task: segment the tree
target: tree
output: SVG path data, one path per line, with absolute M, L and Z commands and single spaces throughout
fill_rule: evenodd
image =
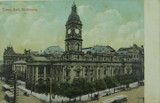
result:
M 65 83 L 61 83 L 56 93 L 58 94 L 56 95 L 67 96 L 68 97 L 69 93 L 68 95 L 69 88 L 73 88 L 70 86 L 72 85 L 66 82 Z
M 134 74 L 131 74 L 131 78 L 132 82 L 134 82 L 138 81 L 138 75 Z
M 85 88 L 84 87 L 85 94 L 91 93 L 96 91 L 95 87 L 95 83 L 93 82 L 87 82 Z
M 106 84 L 104 80 L 102 79 L 98 80 L 95 81 L 95 85 L 96 91 L 107 89 L 106 88 Z
M 113 77 L 106 76 L 104 79 L 104 80 L 106 84 L 108 89 L 109 88 L 116 87 L 117 85 L 117 80 Z
M 119 85 L 124 85 L 124 75 L 116 75 L 115 78 L 118 82 Z
M 52 85 L 52 90 L 53 94 L 58 94 L 58 91 L 59 87 L 57 83 L 55 82 L 53 82 Z
M 48 82 L 46 83 L 40 83 L 37 85 L 36 86 L 36 91 L 39 93 L 43 93 L 48 94 L 49 92 L 49 83 Z

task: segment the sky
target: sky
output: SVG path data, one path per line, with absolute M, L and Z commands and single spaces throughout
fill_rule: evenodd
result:
M 65 29 L 65 25 L 71 12 L 71 8 L 74 1 L 77 7 L 78 16 L 79 15 L 83 25 L 82 30 L 83 48 L 98 45 L 102 45 L 104 46 L 109 45 L 115 49 L 122 47 L 130 47 L 135 43 L 140 46 L 144 44 L 144 1 L 142 0 L 56 0 L 54 1 L 11 1 L 0 1 L 0 24 L 1 22 L 0 29 L 0 58 L 3 58 L 3 54 L 4 50 L 7 46 L 11 45 L 15 51 L 15 52 L 19 53 L 23 53 L 24 49 L 30 49 L 33 51 L 37 51 L 44 50 L 50 46 L 59 46 L 64 50 Z M 32 9 L 37 9 L 37 11 L 7 11 L 3 9 L 19 9 L 25 8 Z

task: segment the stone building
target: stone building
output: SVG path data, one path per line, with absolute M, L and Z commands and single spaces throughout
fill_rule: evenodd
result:
M 12 75 L 13 71 L 12 73 L 14 62 L 19 61 L 23 61 L 27 62 L 27 61 L 29 57 L 29 55 L 33 54 L 37 54 L 34 52 L 29 51 L 31 50 L 26 50 L 25 48 L 24 53 L 16 53 L 13 48 L 12 46 L 6 46 L 8 47 L 4 50 L 3 57 L 3 70 L 2 68 L 3 76 L 4 76 L 9 79 L 13 78 L 13 73 Z
M 16 72 L 18 78 L 16 78 L 24 81 L 27 79 L 25 79 L 26 77 L 26 73 L 27 65 L 26 61 L 22 60 L 18 61 L 17 61 L 13 63 L 12 68 L 12 72 Z
M 83 26 L 79 16 L 77 12 L 77 8 L 75 4 L 73 4 L 71 14 L 70 14 L 65 26 L 66 26 L 65 45 L 65 51 L 63 51 L 60 47 L 56 46 L 52 46 L 48 48 L 41 54 L 32 54 L 28 55 L 27 63 L 26 80 L 26 87 L 29 89 L 35 90 L 36 88 L 36 84 L 37 84 L 48 81 L 55 81 L 59 83 L 62 82 L 70 82 L 75 78 L 84 78 L 88 81 L 92 81 L 103 78 L 106 76 L 114 76 L 118 74 L 120 74 L 143 73 L 144 69 L 144 48 L 142 47 L 138 47 L 137 45 L 133 45 L 133 47 L 125 48 L 121 48 L 117 51 L 115 51 L 112 47 L 108 46 L 96 46 L 85 48 L 83 48 L 82 30 L 82 26 Z
M 2 70 L 5 74 L 3 75 L 9 79 L 10 77 L 11 79 L 12 71 L 12 66 L 15 61 L 22 60 L 26 60 L 27 58 L 27 52 L 29 51 L 25 50 L 24 53 L 24 54 L 19 53 L 15 53 L 15 52 L 12 46 L 8 46 L 4 51 L 3 56 L 3 70 Z

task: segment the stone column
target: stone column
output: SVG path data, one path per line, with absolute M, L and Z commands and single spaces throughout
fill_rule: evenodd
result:
M 33 79 L 31 79 L 33 84 L 34 80 L 33 82 L 34 78 L 34 66 L 31 67 L 32 74 L 31 78 Z
M 46 66 L 44 66 L 44 80 L 46 80 Z
M 111 66 L 111 70 L 112 70 L 111 76 L 114 76 L 114 68 L 115 67 Z
M 31 66 L 31 75 L 32 73 L 31 80 L 31 91 L 35 90 L 34 89 L 34 81 L 35 83 L 34 78 L 34 66 Z
M 27 66 L 26 73 L 26 78 L 25 82 L 26 80 L 26 85 L 25 85 L 28 90 L 28 86 L 29 80 L 32 80 L 28 77 L 30 77 L 29 74 L 30 73 L 29 68 L 30 70 L 29 66 Z
M 38 66 L 36 66 L 35 70 L 36 68 L 35 73 L 35 82 L 38 82 Z
M 64 81 L 65 74 L 64 67 L 62 67 L 62 68 L 62 78 L 61 79 L 63 83 Z

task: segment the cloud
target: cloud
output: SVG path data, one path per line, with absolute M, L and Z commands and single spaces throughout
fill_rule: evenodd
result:
M 124 36 L 129 35 L 127 34 L 132 33 L 136 32 L 137 29 L 140 29 L 144 27 L 143 24 L 145 24 L 141 21 L 138 21 L 134 22 L 128 22 L 125 24 L 120 26 L 118 31 L 119 33 L 119 35 Z
M 113 22 L 118 23 L 120 22 L 122 18 L 118 11 L 113 9 L 108 9 L 110 10 L 107 9 L 106 11 L 98 13 L 96 16 L 96 20 L 97 18 L 98 22 L 102 22 L 106 21 L 111 22 L 111 21 L 115 20 L 117 20 Z M 108 21 L 108 20 L 112 20 L 110 21 Z
M 92 8 L 90 5 L 80 5 L 82 6 L 78 6 L 78 14 L 81 15 L 88 13 L 89 13 L 94 10 Z
M 6 32 L 7 37 L 9 40 L 13 38 L 11 37 L 16 35 L 13 34 L 16 32 L 17 27 L 20 22 L 22 18 L 19 14 L 13 14 L 15 15 L 11 15 L 7 17 L 6 21 L 3 25 L 4 29 Z
M 135 41 L 133 42 L 143 45 L 144 43 L 144 28 L 137 30 L 135 34 Z
M 34 50 L 38 50 L 42 49 L 43 50 L 47 48 L 49 46 L 58 45 L 62 47 L 64 46 L 64 40 L 65 34 L 63 30 L 61 30 L 60 32 L 59 27 L 60 29 L 59 24 L 61 24 L 61 21 L 57 18 L 56 18 L 52 21 L 48 21 L 44 18 L 39 18 L 39 19 L 35 21 L 30 25 L 30 28 L 27 32 L 26 36 L 25 37 L 27 38 L 21 38 L 24 40 L 18 41 L 22 43 L 17 46 L 17 49 L 22 50 L 23 47 L 23 49 L 28 48 Z M 54 26 L 58 25 L 57 26 L 57 27 Z M 61 36 L 62 34 L 63 36 L 63 37 Z
M 95 18 L 98 20 L 94 27 L 91 29 L 83 33 L 84 45 L 86 47 L 96 45 L 109 45 L 113 46 L 113 48 L 117 49 L 120 47 L 125 47 L 132 46 L 134 42 L 140 45 L 141 45 L 145 44 L 143 43 L 144 33 L 144 23 L 142 20 L 126 22 L 123 22 L 123 19 L 117 10 L 113 10 L 111 9 L 97 14 Z
M 117 30 L 121 22 L 121 18 L 122 19 L 119 13 L 118 12 L 118 11 L 110 9 L 111 10 L 107 10 L 103 12 L 98 13 L 94 18 L 96 22 L 93 28 L 90 28 L 92 29 L 85 31 L 87 32 L 84 32 L 83 36 L 84 40 L 84 44 L 85 46 L 102 45 L 106 45 L 118 34 L 114 31 L 118 31 Z M 97 38 L 92 38 L 95 37 Z

